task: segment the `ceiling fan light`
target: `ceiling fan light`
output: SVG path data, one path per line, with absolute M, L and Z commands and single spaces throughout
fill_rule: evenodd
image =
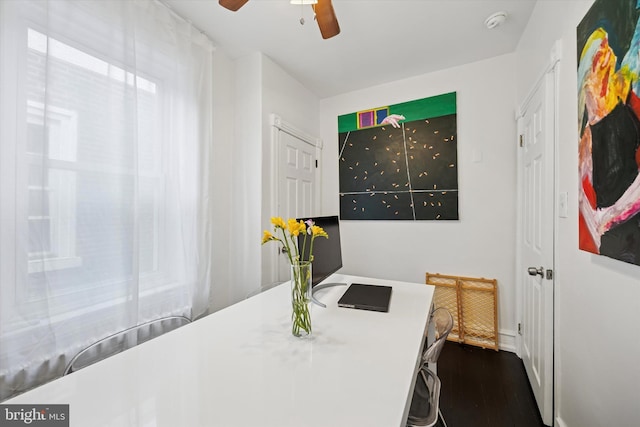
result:
M 302 5 L 309 4 L 317 4 L 317 0 L 290 0 L 290 3 L 293 4 L 304 4 Z

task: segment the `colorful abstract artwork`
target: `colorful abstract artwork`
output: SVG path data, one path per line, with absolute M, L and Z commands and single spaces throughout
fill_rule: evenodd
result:
M 345 220 L 458 220 L 457 133 L 456 92 L 433 97 L 356 112 L 338 117 L 339 135 L 339 173 L 340 217 Z
M 579 173 L 579 249 L 640 265 L 640 176 L 638 172 L 640 161 L 640 80 L 640 8 L 640 0 L 597 0 L 577 28 L 578 79 Z

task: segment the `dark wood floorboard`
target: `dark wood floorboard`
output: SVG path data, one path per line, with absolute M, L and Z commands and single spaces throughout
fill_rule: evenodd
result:
M 451 342 L 447 342 L 438 360 L 438 375 L 442 383 L 441 388 L 440 407 L 448 427 L 544 427 L 521 360 L 514 353 L 501 351 L 487 350 Z M 440 420 L 436 427 L 444 427 Z

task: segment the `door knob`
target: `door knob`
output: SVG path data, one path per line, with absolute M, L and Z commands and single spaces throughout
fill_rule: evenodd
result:
M 543 267 L 537 268 L 533 267 L 529 267 L 528 270 L 527 269 L 529 275 L 534 276 L 539 275 L 542 277 L 544 277 L 544 271 Z

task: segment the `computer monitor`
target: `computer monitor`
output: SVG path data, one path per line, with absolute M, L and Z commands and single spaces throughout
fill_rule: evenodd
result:
M 343 267 L 342 258 L 340 236 L 339 220 L 338 216 L 322 216 L 323 217 L 300 218 L 304 221 L 311 219 L 315 225 L 322 227 L 328 235 L 328 238 L 318 237 L 314 240 L 313 250 L 312 275 L 312 286 L 315 286 Z M 307 244 L 302 259 L 308 259 L 310 246 L 308 239 Z M 299 250 L 302 251 L 304 236 L 298 236 Z

